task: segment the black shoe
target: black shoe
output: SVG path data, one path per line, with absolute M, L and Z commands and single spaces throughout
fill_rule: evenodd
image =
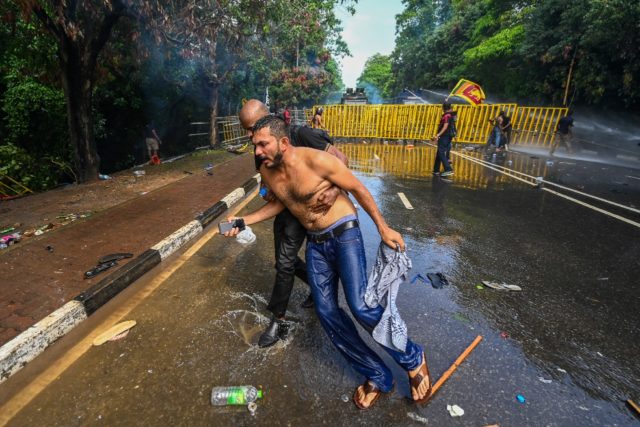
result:
M 282 333 L 281 329 L 283 329 L 284 320 L 280 320 L 273 317 L 271 322 L 267 328 L 262 334 L 259 339 L 258 344 L 259 347 L 264 348 L 271 346 L 277 342 L 280 338 Z
M 306 308 L 306 309 L 315 307 L 314 306 L 314 302 L 311 292 L 301 305 L 302 308 Z

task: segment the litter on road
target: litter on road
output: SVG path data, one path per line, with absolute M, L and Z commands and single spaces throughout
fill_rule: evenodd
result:
M 117 324 L 113 326 L 107 330 L 96 337 L 93 342 L 93 346 L 99 346 L 110 340 L 116 336 L 124 332 L 129 330 L 136 325 L 136 320 L 129 320 Z
M 522 288 L 516 285 L 511 285 L 503 282 L 501 283 L 483 280 L 482 283 L 483 284 L 487 287 L 497 290 L 512 291 L 522 291 Z
M 400 193 L 397 193 L 405 207 L 405 208 L 409 210 L 413 210 L 414 209 L 408 199 L 403 192 L 398 192 Z
M 443 273 L 437 272 L 439 273 L 428 273 L 427 276 L 432 285 L 434 289 L 439 289 L 450 284 Z
M 465 412 L 464 411 L 460 406 L 453 404 L 455 405 L 447 405 L 447 410 L 448 410 L 451 417 L 459 417 L 463 416 Z

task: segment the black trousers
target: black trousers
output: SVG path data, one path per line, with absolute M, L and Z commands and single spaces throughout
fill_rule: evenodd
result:
M 274 222 L 274 235 L 276 267 L 276 276 L 271 298 L 267 309 L 273 313 L 276 317 L 280 317 L 284 316 L 286 311 L 293 286 L 295 276 L 299 277 L 303 281 L 308 284 L 306 264 L 298 255 L 300 249 L 306 238 L 306 231 L 302 224 L 287 210 L 285 210 L 277 215 Z

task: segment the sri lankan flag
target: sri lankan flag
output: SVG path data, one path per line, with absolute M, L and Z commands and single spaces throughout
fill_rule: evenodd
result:
M 485 100 L 485 95 L 481 87 L 477 84 L 468 80 L 461 79 L 450 93 L 449 97 L 456 96 L 464 99 L 470 103 L 475 106 L 480 104 Z

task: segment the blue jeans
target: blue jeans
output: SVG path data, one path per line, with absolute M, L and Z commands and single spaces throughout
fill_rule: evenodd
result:
M 434 162 L 433 172 L 440 172 L 440 165 L 442 164 L 445 171 L 451 171 L 452 169 L 449 163 L 447 154 L 451 149 L 451 138 L 447 135 L 443 135 L 438 139 L 437 146 L 437 151 L 436 156 Z
M 364 301 L 364 295 L 367 287 L 366 262 L 363 241 L 359 226 L 345 231 L 339 236 L 318 244 L 307 239 L 306 256 L 309 282 L 314 300 L 316 312 L 323 327 L 334 345 L 354 369 L 385 392 L 390 391 L 393 386 L 392 372 L 375 352 L 364 343 L 350 317 L 338 306 L 338 282 L 342 282 L 345 296 L 351 312 L 360 325 L 370 334 L 379 321 L 384 311 L 383 307 L 369 308 Z M 404 353 L 381 346 L 395 361 L 407 371 L 415 369 L 422 363 L 422 348 L 409 339 Z

